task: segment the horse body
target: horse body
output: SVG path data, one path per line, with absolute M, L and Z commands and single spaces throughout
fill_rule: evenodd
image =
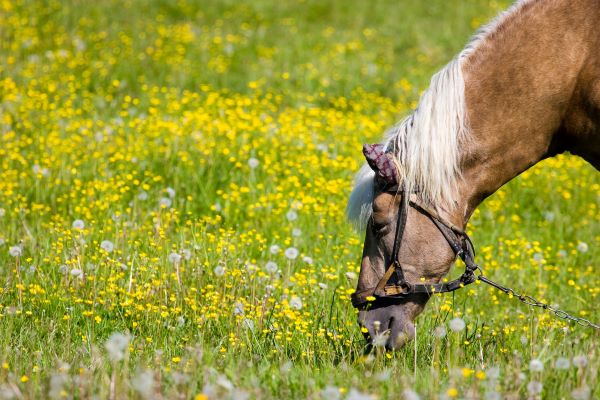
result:
M 438 146 L 451 145 L 460 146 L 453 152 L 441 153 L 451 157 L 456 152 L 455 165 L 440 166 L 445 170 L 430 172 L 439 176 L 451 175 L 457 170 L 453 187 L 446 188 L 452 195 L 422 197 L 421 201 L 430 202 L 440 216 L 458 226 L 465 227 L 475 208 L 486 198 L 507 182 L 541 160 L 565 151 L 581 156 L 598 169 L 600 163 L 600 0 L 525 0 L 518 3 L 494 23 L 481 31 L 457 58 L 461 76 L 450 84 L 438 81 L 457 74 L 443 73 L 432 79 L 433 93 L 441 93 L 448 86 L 461 85 L 462 96 L 445 96 L 444 101 L 455 99 L 465 102 L 458 109 L 462 122 L 456 126 L 467 126 L 468 132 L 448 132 L 419 131 L 430 127 L 421 121 L 437 120 L 429 116 L 415 116 L 419 112 L 447 112 L 449 107 L 422 103 L 437 100 L 426 93 L 414 115 L 400 126 L 403 130 L 387 142 L 394 149 L 400 178 L 409 181 L 415 174 L 410 171 L 409 157 L 426 157 L 425 166 L 439 150 L 429 136 L 441 135 Z M 375 177 L 362 173 L 362 181 L 353 192 L 365 192 L 365 175 L 370 183 L 370 195 L 353 193 L 349 207 L 349 214 L 359 215 L 351 208 L 368 207 L 368 224 L 357 291 L 376 286 L 388 265 L 394 240 L 395 220 L 401 195 L 379 190 Z M 447 272 L 456 257 L 438 230 L 426 216 L 411 209 L 398 258 L 408 282 L 438 283 Z M 387 347 L 394 348 L 401 346 L 414 335 L 413 321 L 426 305 L 429 296 L 421 294 L 415 294 L 392 304 L 376 304 L 359 312 L 359 322 L 367 328 L 371 338 L 385 332 L 389 336 Z M 426 143 L 425 150 L 430 147 L 430 155 L 414 144 L 411 140 Z M 423 182 L 412 182 L 412 186 L 419 187 Z M 427 181 L 425 176 L 424 190 L 427 194 Z M 357 198 L 367 203 L 357 205 Z

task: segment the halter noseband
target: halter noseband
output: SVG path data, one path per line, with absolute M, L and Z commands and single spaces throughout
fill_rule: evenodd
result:
M 356 308 L 362 308 L 368 304 L 380 301 L 396 301 L 404 299 L 413 294 L 427 294 L 451 292 L 470 284 L 477 280 L 475 272 L 479 267 L 474 261 L 474 249 L 471 241 L 466 232 L 443 220 L 435 213 L 409 199 L 410 195 L 405 191 L 403 186 L 399 192 L 394 189 L 393 193 L 402 193 L 401 203 L 399 208 L 391 259 L 391 263 L 386 270 L 383 276 L 375 287 L 357 291 L 352 294 L 352 305 Z M 403 269 L 399 259 L 399 254 L 408 216 L 409 206 L 413 208 L 429 218 L 442 234 L 452 249 L 455 255 L 461 258 L 465 264 L 465 271 L 460 277 L 449 282 L 434 284 L 412 284 L 406 281 Z M 394 283 L 389 283 L 395 272 L 396 278 Z M 389 188 L 388 193 L 393 191 Z

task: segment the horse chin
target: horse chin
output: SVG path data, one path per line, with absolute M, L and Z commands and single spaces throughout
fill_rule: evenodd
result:
M 364 334 L 371 347 L 377 348 L 381 347 L 390 350 L 396 350 L 402 347 L 409 342 L 415 337 L 415 327 L 414 323 L 415 319 L 423 310 L 428 299 L 426 296 L 420 296 L 414 295 L 415 298 L 401 303 L 386 305 L 377 305 L 366 310 L 359 311 L 358 320 L 359 324 L 369 331 Z

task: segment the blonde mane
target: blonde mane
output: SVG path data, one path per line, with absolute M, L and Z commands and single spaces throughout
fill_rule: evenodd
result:
M 465 147 L 469 139 L 469 132 L 465 101 L 465 84 L 463 76 L 463 65 L 471 55 L 513 15 L 521 10 L 525 4 L 533 3 L 540 0 L 521 0 L 476 33 L 464 49 L 442 69 L 432 77 L 429 88 L 424 92 L 416 109 L 407 117 L 387 132 L 385 143 L 386 147 L 394 156 L 402 183 L 408 191 L 415 191 L 420 201 L 433 208 L 444 207 L 451 209 L 455 204 L 458 183 L 461 177 L 460 164 L 460 149 Z M 374 172 L 365 164 L 356 176 L 354 188 L 350 196 L 346 212 L 349 219 L 362 229 L 366 226 L 371 214 L 374 191 Z

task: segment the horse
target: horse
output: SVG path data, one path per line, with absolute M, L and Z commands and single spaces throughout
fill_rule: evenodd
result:
M 363 148 L 367 162 L 358 173 L 347 207 L 348 218 L 366 231 L 359 277 L 353 300 L 358 310 L 358 321 L 368 332 L 365 336 L 371 340 L 384 331 L 388 336 L 383 340 L 387 349 L 398 349 L 415 336 L 415 318 L 422 312 L 433 292 L 455 290 L 475 280 L 472 245 L 464 230 L 472 214 L 481 202 L 510 180 L 540 161 L 566 151 L 581 157 L 599 170 L 600 162 L 600 0 L 520 0 L 476 33 L 461 52 L 434 76 L 413 112 L 389 130 L 382 144 Z M 448 284 L 441 282 L 459 255 L 465 259 L 467 270 L 459 279 Z

